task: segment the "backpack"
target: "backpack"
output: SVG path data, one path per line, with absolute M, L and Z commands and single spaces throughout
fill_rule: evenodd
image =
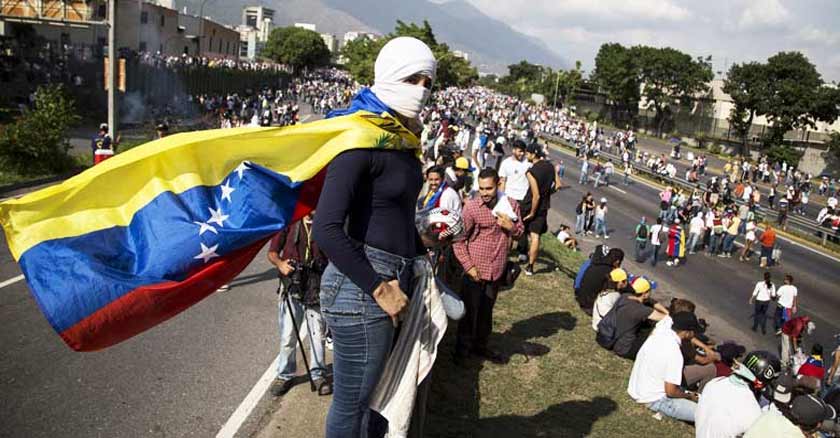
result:
M 619 333 L 617 331 L 617 317 L 618 309 L 627 303 L 627 299 L 623 294 L 616 302 L 614 305 L 601 320 L 598 325 L 598 330 L 596 336 L 596 342 L 602 347 L 608 350 L 612 350 L 619 337 Z
M 583 202 L 581 201 L 578 205 L 577 203 L 576 209 L 575 211 L 577 215 L 583 214 Z
M 637 235 L 638 239 L 642 239 L 646 240 L 648 236 L 648 229 L 646 225 L 639 225 L 639 229 Z

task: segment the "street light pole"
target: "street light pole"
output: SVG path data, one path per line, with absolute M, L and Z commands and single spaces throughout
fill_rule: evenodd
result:
M 557 73 L 557 77 L 555 90 L 554 101 L 554 108 L 558 107 L 557 106 L 557 100 L 559 88 L 560 76 L 560 70 L 558 69 Z
M 116 140 L 118 114 L 117 95 L 117 66 L 118 60 L 117 56 L 116 27 L 116 0 L 108 0 L 108 79 L 108 128 L 112 141 Z
M 204 32 L 204 15 L 203 13 L 205 4 L 210 0 L 202 0 L 200 5 L 199 18 L 199 24 L 200 24 L 198 40 L 199 40 L 198 47 L 198 51 L 197 56 L 201 57 L 202 51 L 202 39 L 205 39 Z

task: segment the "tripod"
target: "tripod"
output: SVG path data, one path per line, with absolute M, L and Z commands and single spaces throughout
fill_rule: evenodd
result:
M 293 327 L 296 339 L 302 356 L 310 386 L 311 391 L 314 392 L 318 390 L 312 376 L 303 343 L 301 339 L 298 325 L 293 310 L 293 304 L 287 289 L 281 282 L 280 286 L 278 288 L 278 292 L 282 294 L 282 298 L 285 302 Z M 307 322 L 307 329 L 309 334 L 310 348 L 314 352 L 314 344 L 310 324 Z M 306 318 L 306 309 L 304 305 L 303 317 Z

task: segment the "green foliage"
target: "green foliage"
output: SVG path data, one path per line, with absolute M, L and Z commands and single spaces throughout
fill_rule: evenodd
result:
M 829 141 L 826 142 L 827 150 L 830 156 L 835 162 L 840 163 L 840 132 L 835 131 L 830 133 Z
M 801 158 L 803 154 L 792 146 L 791 145 L 778 143 L 773 145 L 766 149 L 766 153 L 770 162 L 780 162 L 784 161 L 791 165 L 796 166 Z
M 636 59 L 629 49 L 618 43 L 605 43 L 600 48 L 595 60 L 595 68 L 591 79 L 615 106 L 619 109 L 634 109 L 638 107 L 641 84 Z
M 414 37 L 426 43 L 434 54 L 437 61 L 437 75 L 435 86 L 443 88 L 451 86 L 467 86 L 478 80 L 477 70 L 467 61 L 454 55 L 447 44 L 438 42 L 429 23 L 425 20 L 421 26 L 414 23 L 408 23 L 398 20 L 393 32 L 380 39 L 357 38 L 344 46 L 341 51 L 341 55 L 348 70 L 359 83 L 370 85 L 374 80 L 374 66 L 377 55 L 383 46 L 391 39 L 402 36 Z
M 294 27 L 283 27 L 272 30 L 262 55 L 277 62 L 292 66 L 296 73 L 302 68 L 311 68 L 329 65 L 331 57 L 331 53 L 318 33 L 310 30 Z
M 570 103 L 583 81 L 580 61 L 576 61 L 576 68 L 569 70 L 554 70 L 549 67 L 533 64 L 523 60 L 518 63 L 507 66 L 509 74 L 498 79 L 494 76 L 483 79 L 480 83 L 485 86 L 492 88 L 502 93 L 515 96 L 521 99 L 530 99 L 532 94 L 542 94 L 546 99 L 546 103 L 553 103 L 556 97 L 559 102 Z
M 34 108 L 0 131 L 0 166 L 7 171 L 11 171 L 24 176 L 62 172 L 70 169 L 75 163 L 68 153 L 70 146 L 67 140 L 66 132 L 71 126 L 79 121 L 73 102 L 67 95 L 61 85 L 46 85 L 38 88 L 35 95 Z
M 762 110 L 762 106 L 768 96 L 768 70 L 765 65 L 755 62 L 741 64 L 734 64 L 730 69 L 724 82 L 723 91 L 730 95 L 734 104 L 728 119 L 731 127 L 738 137 L 742 139 L 742 144 L 745 149 L 741 152 L 748 154 L 748 142 L 747 138 L 755 115 Z

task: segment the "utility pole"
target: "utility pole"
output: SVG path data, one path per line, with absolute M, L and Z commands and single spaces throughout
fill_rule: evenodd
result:
M 117 0 L 108 0 L 108 57 L 109 61 L 108 66 L 108 128 L 112 141 L 116 140 L 118 118 L 117 85 L 117 65 L 119 61 L 117 56 L 116 27 L 116 4 Z
M 554 108 L 558 107 L 557 106 L 557 100 L 559 88 L 560 76 L 560 70 L 558 69 L 557 73 L 557 77 L 555 90 L 554 101 Z

